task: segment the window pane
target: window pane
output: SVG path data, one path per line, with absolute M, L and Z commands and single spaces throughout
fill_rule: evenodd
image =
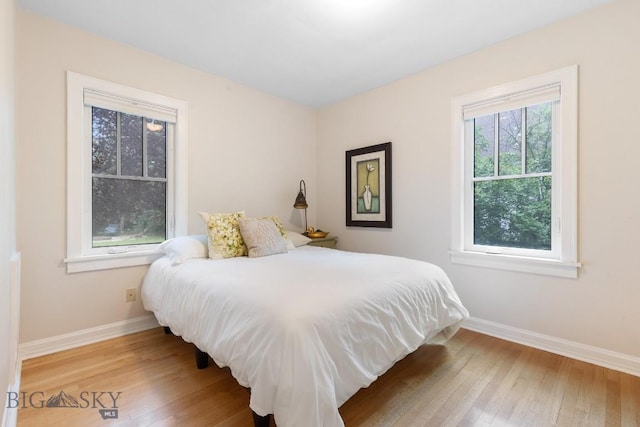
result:
M 153 177 L 166 178 L 166 122 L 161 122 L 147 119 L 146 130 L 147 134 L 148 176 Z
M 143 176 L 142 172 L 143 166 L 143 151 L 142 128 L 143 117 L 121 113 L 121 174 L 124 176 Z
M 162 242 L 166 237 L 166 183 L 135 180 L 100 178 L 94 177 L 92 186 L 93 230 L 92 235 L 93 247 L 130 245 L 154 243 Z
M 522 171 L 521 140 L 522 142 L 522 109 L 516 109 L 498 114 L 499 134 L 499 176 L 512 175 L 520 175 Z
M 92 172 L 95 174 L 106 174 L 115 175 L 117 172 L 117 112 L 96 107 L 92 107 Z
M 474 243 L 481 245 L 551 250 L 551 177 L 542 177 L 523 178 L 476 182 L 474 186 Z
M 551 172 L 552 125 L 551 103 L 546 103 L 526 108 L 526 173 L 532 173 Z
M 474 177 L 486 177 L 494 175 L 495 124 L 494 115 L 479 117 L 474 120 Z

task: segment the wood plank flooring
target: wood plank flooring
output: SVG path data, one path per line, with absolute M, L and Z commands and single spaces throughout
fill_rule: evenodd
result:
M 630 426 L 640 426 L 640 378 L 462 329 L 444 346 L 424 346 L 398 363 L 369 387 L 360 391 L 339 409 L 346 426 Z M 18 427 L 44 426 L 252 426 L 248 390 L 238 385 L 227 368 L 221 369 L 213 364 L 206 370 L 196 370 L 192 345 L 157 328 L 147 331 L 25 361 L 22 370 L 21 394 L 18 400 Z M 37 408 L 51 396 L 62 392 L 78 401 L 80 408 Z M 109 391 L 116 400 L 117 418 L 103 418 L 99 410 L 107 411 L 114 406 Z M 116 414 L 104 412 L 105 417 Z

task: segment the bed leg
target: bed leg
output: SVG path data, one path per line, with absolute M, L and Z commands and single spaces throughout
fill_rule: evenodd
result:
M 271 415 L 269 414 L 265 416 L 260 416 L 253 411 L 252 412 L 254 424 L 254 427 L 269 427 L 270 425 Z
M 208 361 L 209 357 L 207 353 L 202 351 L 198 348 L 194 346 L 195 351 L 195 355 L 196 365 L 198 369 L 204 369 L 208 367 Z
M 164 333 L 167 334 L 172 334 L 171 330 L 168 326 L 164 326 Z

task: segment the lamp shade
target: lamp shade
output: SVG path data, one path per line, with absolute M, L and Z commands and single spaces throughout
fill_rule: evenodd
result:
M 308 206 L 305 193 L 306 193 L 306 184 L 303 179 L 300 182 L 300 189 L 296 197 L 293 207 L 297 209 L 304 209 L 308 208 Z
M 293 207 L 297 209 L 304 209 L 308 207 L 304 194 L 300 191 L 297 196 Z

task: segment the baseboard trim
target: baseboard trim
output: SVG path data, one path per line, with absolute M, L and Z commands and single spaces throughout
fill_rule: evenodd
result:
M 160 326 L 152 314 L 96 327 L 56 336 L 24 343 L 19 345 L 19 356 L 21 360 L 25 360 L 36 357 L 61 351 L 97 342 L 157 327 Z
M 471 317 L 462 323 L 463 328 L 542 350 L 623 372 L 640 377 L 640 358 L 612 351 L 522 329 L 486 320 Z M 61 335 L 25 343 L 19 345 L 19 360 L 24 360 L 105 340 L 157 327 L 160 326 L 153 315 L 148 315 Z M 19 382 L 19 371 L 18 377 L 14 385 Z
M 640 377 L 640 358 L 599 348 L 538 333 L 472 317 L 463 322 L 462 327 L 474 331 L 553 353 L 629 374 Z

